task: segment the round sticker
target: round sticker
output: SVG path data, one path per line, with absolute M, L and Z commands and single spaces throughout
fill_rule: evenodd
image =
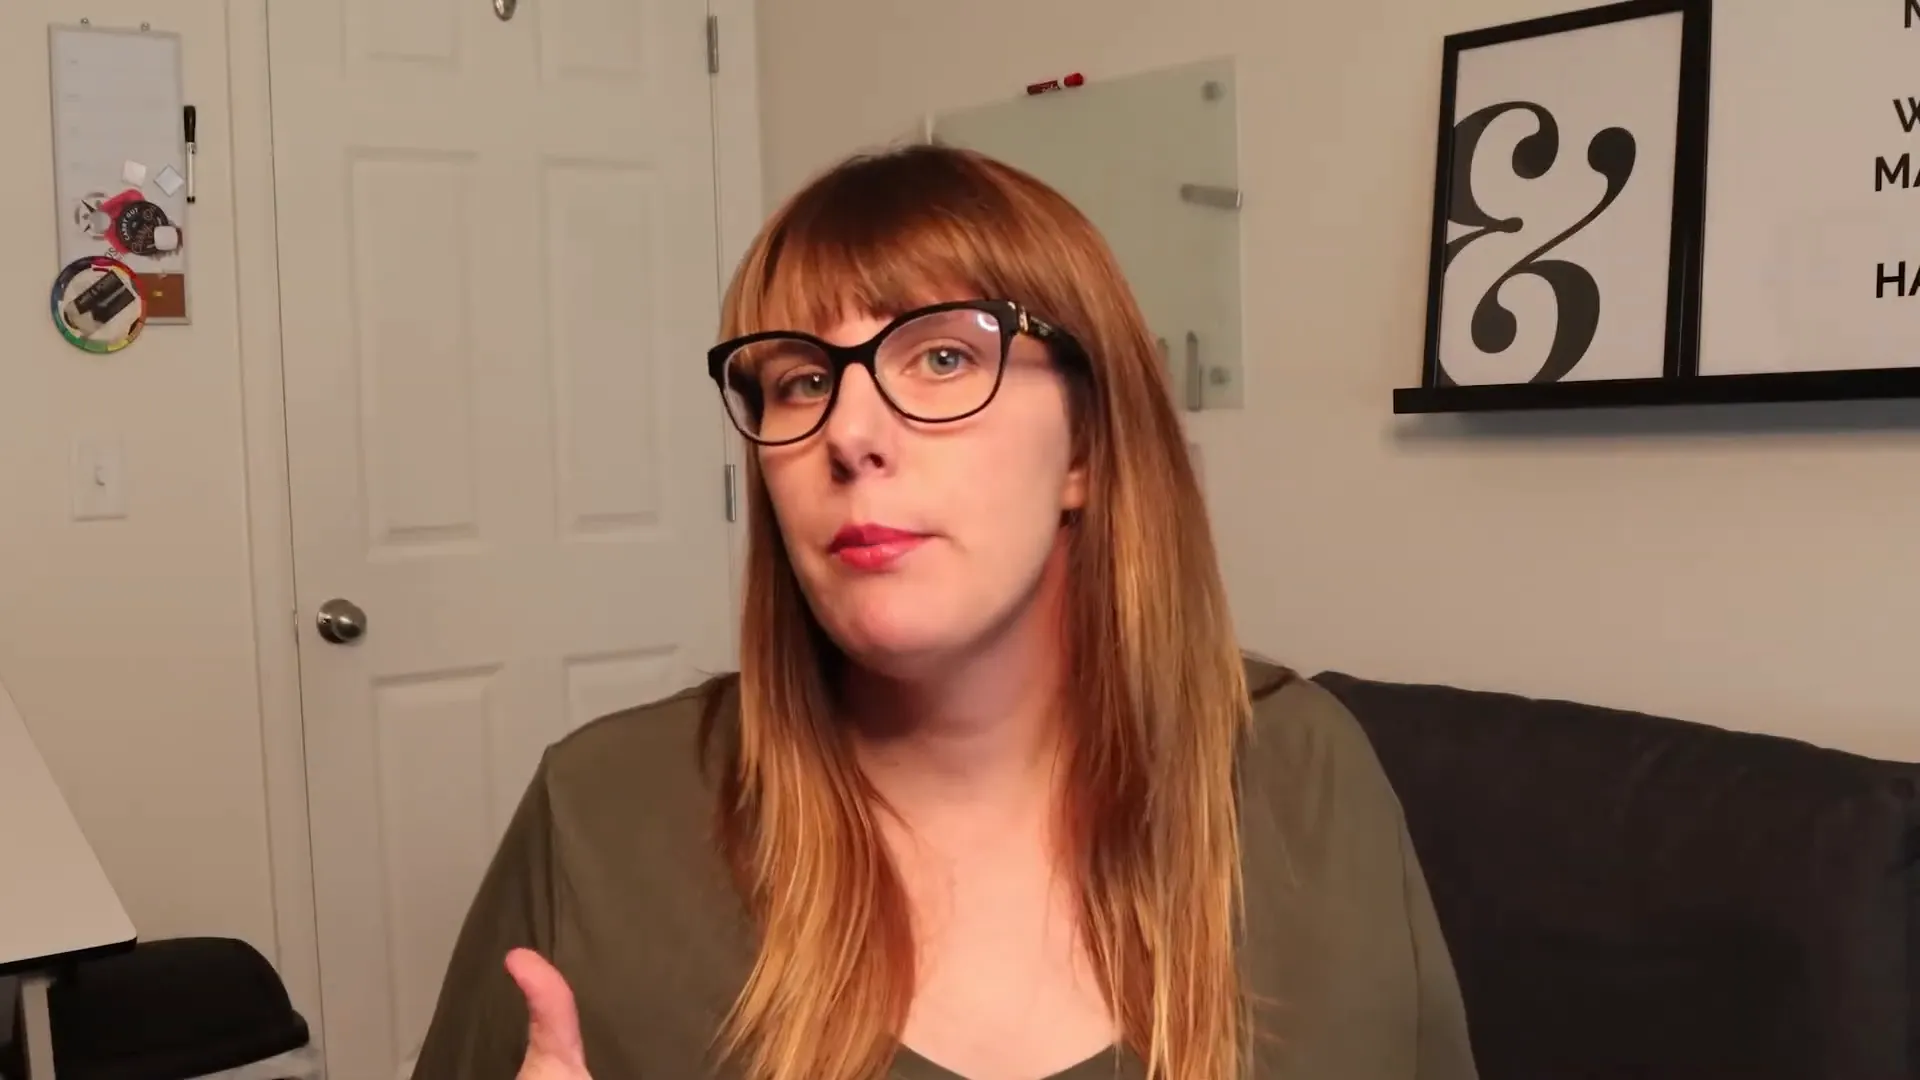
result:
M 75 209 L 74 222 L 79 231 L 91 239 L 104 239 L 113 225 L 113 214 L 104 207 L 110 197 L 104 193 L 96 191 L 82 197 Z
M 116 244 L 123 251 L 146 257 L 156 257 L 177 247 L 178 231 L 161 207 L 151 202 L 135 201 L 121 207 L 114 224 Z
M 52 288 L 50 299 L 52 319 L 64 338 L 73 346 L 92 353 L 114 353 L 124 348 L 140 335 L 146 320 L 146 300 L 134 271 L 119 261 L 102 255 L 77 259 L 61 271 Z

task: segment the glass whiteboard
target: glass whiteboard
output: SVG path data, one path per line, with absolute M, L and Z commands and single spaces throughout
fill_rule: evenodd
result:
M 1232 58 L 1217 58 L 934 116 L 929 133 L 936 142 L 976 149 L 1036 175 L 1074 202 L 1104 235 L 1133 288 L 1153 332 L 1165 343 L 1169 381 L 1179 405 L 1191 411 L 1242 406 L 1241 279 L 1237 99 Z

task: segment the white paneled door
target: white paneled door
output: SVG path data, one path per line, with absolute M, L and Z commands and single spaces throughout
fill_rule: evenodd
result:
M 718 312 L 713 135 L 704 0 L 270 0 L 271 69 L 286 396 L 303 703 L 326 1049 L 335 1080 L 402 1077 L 423 1034 L 460 917 L 543 746 L 591 717 L 664 694 L 733 663 L 729 538 L 722 484 L 726 423 L 703 363 Z

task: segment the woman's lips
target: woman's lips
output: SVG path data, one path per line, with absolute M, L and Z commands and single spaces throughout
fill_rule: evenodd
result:
M 838 532 L 829 547 L 829 552 L 846 566 L 863 571 L 877 571 L 889 568 L 926 541 L 927 535 L 886 526 L 859 524 L 845 527 Z

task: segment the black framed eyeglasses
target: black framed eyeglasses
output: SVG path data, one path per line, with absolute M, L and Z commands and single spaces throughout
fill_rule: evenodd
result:
M 1070 335 L 1009 300 L 968 300 L 929 305 L 900 314 L 866 342 L 850 346 L 833 345 L 811 334 L 794 331 L 763 331 L 721 343 L 708 351 L 709 373 L 718 386 L 730 419 L 744 437 L 762 446 L 783 445 L 804 440 L 821 429 L 834 406 L 848 366 L 864 367 L 886 403 L 901 415 L 920 423 L 945 423 L 966 419 L 987 407 L 999 391 L 1013 338 L 1022 333 L 1056 347 L 1056 356 L 1081 360 L 1085 355 Z

